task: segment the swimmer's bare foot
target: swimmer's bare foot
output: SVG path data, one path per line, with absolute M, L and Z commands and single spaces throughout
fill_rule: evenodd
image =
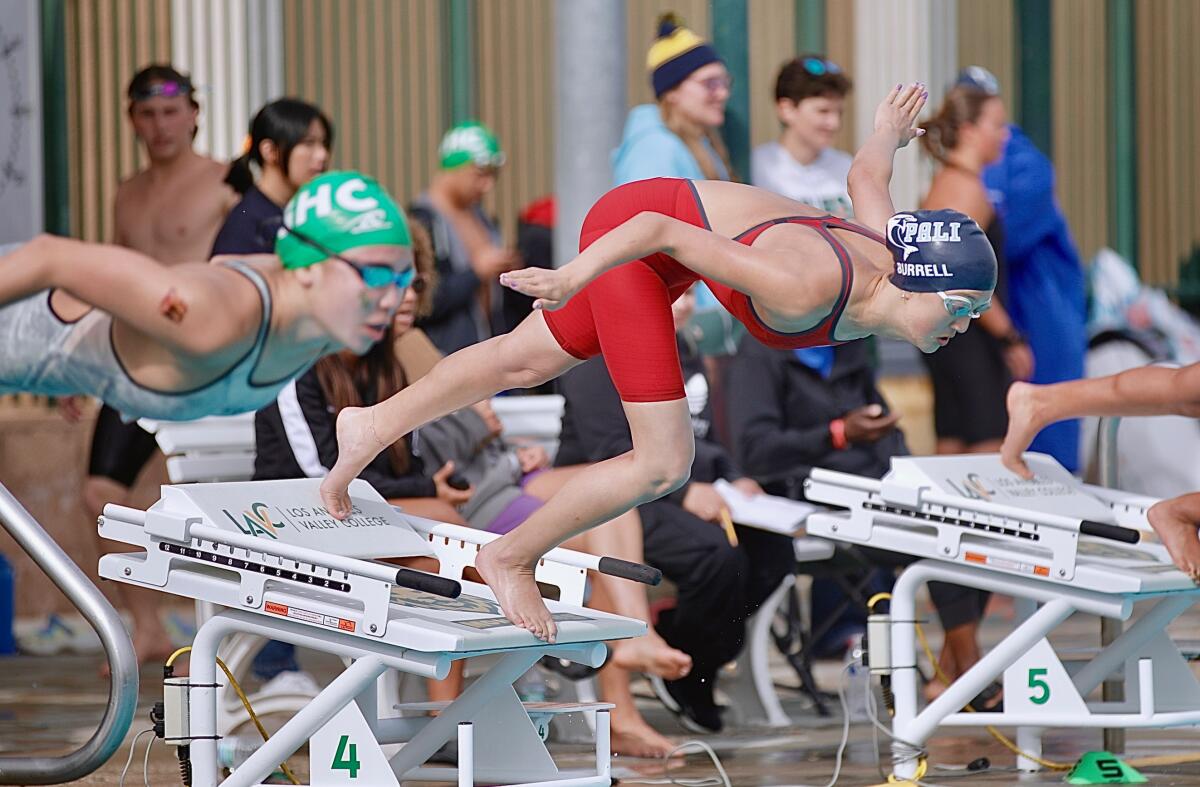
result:
M 652 631 L 644 636 L 610 643 L 613 663 L 625 670 L 655 675 L 667 680 L 677 680 L 687 675 L 692 668 L 692 660 L 690 656 L 669 646 L 659 635 Z
M 630 718 L 618 713 L 614 710 L 611 720 L 610 736 L 612 753 L 626 757 L 662 759 L 666 757 L 677 745 L 654 729 L 635 711 Z M 677 752 L 674 757 L 683 757 L 682 752 Z
M 1002 462 L 1009 469 L 1025 479 L 1032 479 L 1033 475 L 1022 457 L 1023 452 L 1027 449 L 1038 432 L 1044 426 L 1036 400 L 1039 386 L 1017 381 L 1012 384 L 1007 392 L 1008 429 L 1000 450 Z
M 384 447 L 378 437 L 374 427 L 374 414 L 371 408 L 345 407 L 338 414 L 336 425 L 338 448 L 338 459 L 320 486 L 320 494 L 323 506 L 337 519 L 345 519 L 350 515 L 352 506 L 347 487 Z
M 495 595 L 504 614 L 513 624 L 528 631 L 541 639 L 553 645 L 556 640 L 556 625 L 537 588 L 532 567 L 522 560 L 514 559 L 508 552 L 507 538 L 503 537 L 483 546 L 476 557 L 475 568 Z
M 1147 515 L 1149 522 L 1168 551 L 1175 565 L 1194 581 L 1200 584 L 1200 540 L 1197 523 L 1183 512 L 1189 498 L 1193 498 L 1193 504 L 1197 495 L 1188 495 L 1184 497 L 1161 501 L 1150 508 Z

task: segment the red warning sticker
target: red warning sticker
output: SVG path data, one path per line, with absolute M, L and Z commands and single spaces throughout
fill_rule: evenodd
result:
M 302 621 L 306 623 L 328 627 L 352 633 L 357 629 L 355 621 L 289 606 L 275 602 L 267 602 L 264 608 L 268 613 Z
M 987 555 L 981 553 L 966 551 L 963 558 L 968 562 L 989 566 L 999 569 L 1041 576 L 1049 576 L 1050 572 L 1049 567 L 1041 565 Z

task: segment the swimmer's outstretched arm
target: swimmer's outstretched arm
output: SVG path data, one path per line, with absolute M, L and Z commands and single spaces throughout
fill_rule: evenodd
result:
M 749 246 L 660 213 L 643 211 L 596 240 L 573 260 L 556 270 L 527 268 L 502 274 L 500 280 L 503 285 L 536 298 L 535 308 L 553 310 L 565 305 L 568 299 L 600 275 L 624 263 L 661 252 L 669 255 L 694 272 L 755 297 L 755 301 L 772 309 L 771 297 L 776 293 L 790 293 L 790 299 L 777 298 L 781 305 L 792 308 L 806 306 L 797 303 L 795 267 L 780 263 L 780 253 Z
M 228 345 L 246 331 L 245 320 L 236 318 L 229 288 L 220 286 L 208 266 L 165 266 L 147 256 L 123 247 L 88 243 L 44 234 L 19 247 L 14 253 L 0 259 L 0 306 L 47 289 L 59 289 L 183 353 L 202 355 Z
M 1014 384 L 1008 392 L 1009 428 L 1001 449 L 1001 457 L 1006 467 L 1025 477 L 1032 475 L 1021 456 L 1041 429 L 1060 420 L 1081 417 L 1175 415 L 1200 418 L 1200 363 L 1176 369 L 1151 366 L 1134 369 L 1106 377 L 1078 380 L 1048 385 Z
M 912 139 L 923 134 L 923 130 L 912 127 L 928 97 L 925 86 L 918 82 L 908 86 L 898 85 L 883 100 L 877 108 L 874 123 L 874 132 L 857 152 L 848 175 L 848 190 L 853 206 L 856 221 L 881 233 L 885 231 L 887 221 L 895 212 L 889 189 L 895 151 L 903 147 Z

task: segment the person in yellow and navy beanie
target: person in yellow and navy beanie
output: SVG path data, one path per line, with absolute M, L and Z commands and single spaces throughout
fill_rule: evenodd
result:
M 659 19 L 657 38 L 648 53 L 647 64 L 656 98 L 661 98 L 663 94 L 675 87 L 699 68 L 714 62 L 723 62 L 710 43 L 704 40 L 691 30 L 683 26 L 679 18 L 674 13 L 667 13 Z

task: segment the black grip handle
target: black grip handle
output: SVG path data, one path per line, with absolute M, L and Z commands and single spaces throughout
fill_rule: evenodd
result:
M 598 569 L 601 573 L 634 581 L 653 586 L 660 584 L 662 580 L 662 571 L 646 565 L 609 557 L 600 557 Z
M 1125 543 L 1134 544 L 1140 542 L 1140 532 L 1134 529 L 1088 520 L 1081 520 L 1080 533 Z
M 462 586 L 458 581 L 437 575 L 406 568 L 398 568 L 394 584 L 398 586 L 409 588 L 452 599 L 456 598 L 461 594 Z

